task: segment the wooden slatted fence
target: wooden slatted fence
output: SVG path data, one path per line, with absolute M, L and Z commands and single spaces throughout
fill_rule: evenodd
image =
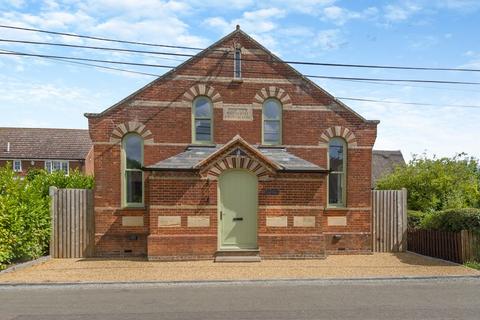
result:
M 407 189 L 400 190 L 372 190 L 372 204 L 373 224 L 372 228 L 373 236 L 373 252 L 402 252 L 406 251 L 407 247 Z
M 59 189 L 52 187 L 50 188 L 51 206 L 52 228 L 50 246 L 50 255 L 54 258 L 79 258 L 93 256 L 94 244 L 94 222 L 93 199 L 93 191 L 86 189 Z
M 480 236 L 470 231 L 451 232 L 432 230 L 409 230 L 408 235 L 408 247 L 410 251 L 424 255 L 433 257 L 458 263 L 464 263 L 466 262 L 480 259 Z

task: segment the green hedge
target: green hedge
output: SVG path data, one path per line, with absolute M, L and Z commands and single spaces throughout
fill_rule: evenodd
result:
M 450 209 L 427 214 L 421 221 L 420 226 L 423 229 L 457 232 L 463 230 L 468 230 L 480 233 L 480 209 L 472 208 L 466 208 L 462 209 Z
M 408 210 L 407 214 L 408 226 L 409 229 L 417 229 L 421 228 L 421 224 L 424 218 L 427 214 L 423 212 L 414 210 Z
M 76 170 L 65 176 L 61 171 L 49 174 L 43 170 L 30 171 L 26 178 L 22 180 L 8 165 L 0 168 L 0 270 L 13 262 L 34 259 L 47 253 L 50 236 L 50 208 L 49 187 L 54 186 L 61 188 L 93 188 L 94 178 L 89 176 L 85 176 Z

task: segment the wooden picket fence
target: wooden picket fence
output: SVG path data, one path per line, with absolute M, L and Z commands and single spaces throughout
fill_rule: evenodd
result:
M 50 255 L 54 258 L 79 258 L 93 256 L 94 248 L 94 221 L 93 198 L 93 191 L 86 189 L 59 189 L 50 187 L 52 227 L 50 246 Z
M 433 257 L 458 263 L 464 263 L 466 262 L 480 259 L 480 235 L 464 230 L 460 232 L 449 232 L 433 230 L 408 230 L 408 250 L 420 254 Z
M 372 193 L 373 244 L 373 252 L 404 252 L 407 248 L 407 189 L 400 190 L 373 190 Z

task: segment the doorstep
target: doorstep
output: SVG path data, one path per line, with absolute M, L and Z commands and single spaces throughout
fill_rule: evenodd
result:
M 251 249 L 247 250 L 220 250 L 215 253 L 215 257 L 214 262 L 260 262 L 261 260 L 260 254 L 260 250 L 256 249 Z

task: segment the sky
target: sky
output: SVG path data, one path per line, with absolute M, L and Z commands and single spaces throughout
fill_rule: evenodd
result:
M 48 0 L 38 1 L 16 0 L 0 0 L 0 24 L 143 42 L 205 48 L 233 30 L 237 24 L 246 32 L 283 59 L 316 62 L 480 69 L 480 0 L 357 1 L 325 0 L 229 0 L 181 0 L 173 1 L 151 0 Z M 366 119 L 380 120 L 375 149 L 400 150 L 408 160 L 415 154 L 451 156 L 461 152 L 480 158 L 480 108 L 447 107 L 443 105 L 467 105 L 480 106 L 480 85 L 386 83 L 315 79 L 316 83 L 335 96 L 391 101 L 395 103 L 343 101 Z M 0 55 L 0 126 L 25 127 L 88 128 L 84 112 L 100 112 L 155 79 L 147 76 L 77 65 L 49 59 Z M 404 79 L 424 79 L 480 82 L 480 72 L 417 71 L 341 68 L 294 65 L 301 73 L 312 75 Z M 0 41 L 0 50 L 168 65 L 178 65 L 184 60 L 180 57 L 122 53 L 22 44 Z M 0 28 L 0 39 L 40 41 L 176 52 L 186 52 L 172 49 L 133 46 Z M 117 66 L 121 68 L 163 75 L 169 69 Z M 402 105 L 396 102 L 417 102 L 435 106 Z

